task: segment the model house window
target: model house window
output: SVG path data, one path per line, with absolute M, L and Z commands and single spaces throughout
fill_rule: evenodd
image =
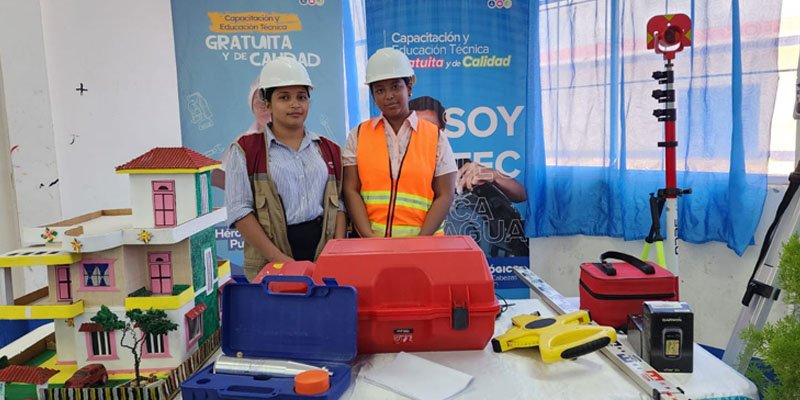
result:
M 202 316 L 192 319 L 187 320 L 187 325 L 189 333 L 190 340 L 194 340 L 202 334 Z
M 110 332 L 102 331 L 97 332 L 93 332 L 89 333 L 91 336 L 91 355 L 96 357 L 99 356 L 108 356 L 112 355 L 112 350 L 113 342 L 111 341 Z
M 173 289 L 172 266 L 170 253 L 151 253 L 148 255 L 149 261 L 149 266 L 151 286 L 151 290 L 153 294 L 164 294 L 171 295 Z
M 152 181 L 155 226 L 160 227 L 164 227 L 175 226 L 177 222 L 176 216 L 175 187 L 174 181 Z
M 213 290 L 213 274 L 214 262 L 212 250 L 211 248 L 206 248 L 204 251 L 205 280 L 206 280 L 206 294 L 210 294 Z
M 200 192 L 201 210 L 201 214 L 205 214 L 209 212 L 209 199 L 208 184 L 208 180 L 207 175 L 201 174 L 199 178 Z
M 166 347 L 167 339 L 166 335 L 162 334 L 158 335 L 151 334 L 147 334 L 145 341 L 145 355 L 162 355 L 167 353 Z
M 116 352 L 115 331 L 105 331 L 101 325 L 96 323 L 82 323 L 78 330 L 85 334 L 85 339 L 87 355 L 88 360 L 108 360 L 119 359 Z
M 57 286 L 57 301 L 72 301 L 71 286 L 71 280 L 70 273 L 68 265 L 61 265 L 55 267 Z
M 203 334 L 203 319 L 202 315 L 206 308 L 206 304 L 200 303 L 187 312 L 185 316 L 186 328 L 186 336 L 187 348 L 191 347 Z
M 114 283 L 113 259 L 103 259 L 101 260 L 85 260 L 80 263 L 81 283 L 81 290 L 90 291 L 104 291 L 115 290 Z

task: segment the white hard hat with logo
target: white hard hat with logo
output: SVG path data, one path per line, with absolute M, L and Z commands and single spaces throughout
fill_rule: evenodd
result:
M 387 47 L 377 50 L 368 60 L 366 71 L 366 84 L 370 84 L 382 80 L 400 78 L 412 78 L 413 82 L 414 72 L 408 57 L 403 53 L 396 49 Z
M 289 57 L 277 57 L 264 65 L 261 71 L 259 79 L 259 88 L 264 89 L 297 85 L 306 86 L 310 89 L 314 88 L 306 69 L 301 63 L 294 59 Z

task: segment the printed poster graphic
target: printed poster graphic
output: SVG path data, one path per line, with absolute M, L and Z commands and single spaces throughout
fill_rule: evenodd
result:
M 342 0 L 172 0 L 172 8 L 181 116 L 182 144 L 219 161 L 228 146 L 254 123 L 250 99 L 250 86 L 256 81 L 263 64 L 279 56 L 293 57 L 306 66 L 315 88 L 311 93 L 311 105 L 306 123 L 308 129 L 343 144 L 345 137 L 345 124 L 342 47 Z M 224 223 L 215 228 L 219 255 L 237 265 L 242 265 L 243 237 L 234 229 L 229 229 Z M 216 188 L 213 192 L 214 206 L 218 207 L 224 204 L 223 192 Z
M 526 195 L 523 187 L 525 166 L 526 88 L 528 45 L 528 1 L 469 1 L 443 0 L 420 3 L 385 0 L 369 0 L 366 5 L 368 51 L 370 55 L 381 47 L 394 47 L 409 56 L 417 77 L 411 98 L 411 108 L 416 109 L 421 117 L 437 122 L 439 108 L 444 108 L 446 121 L 440 126 L 449 139 L 460 169 L 458 177 L 476 184 L 459 192 L 445 224 L 446 234 L 470 234 L 488 256 L 499 294 L 508 297 L 529 297 L 529 290 L 511 271 L 512 266 L 522 265 L 528 267 L 528 244 L 521 215 L 525 215 Z M 373 104 L 370 109 L 373 117 L 380 112 Z

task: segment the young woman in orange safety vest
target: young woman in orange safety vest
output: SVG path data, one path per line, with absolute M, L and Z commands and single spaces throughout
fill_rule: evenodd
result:
M 367 64 L 366 79 L 374 102 L 381 111 L 380 116 L 363 122 L 350 132 L 342 155 L 344 168 L 343 193 L 348 213 L 360 237 L 392 237 L 443 234 L 443 223 L 454 197 L 457 166 L 447 138 L 440 133 L 437 126 L 418 117 L 408 106 L 415 78 L 409 59 L 399 50 L 384 47 L 370 57 Z

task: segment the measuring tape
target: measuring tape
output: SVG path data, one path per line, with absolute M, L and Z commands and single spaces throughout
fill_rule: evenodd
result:
M 671 399 L 676 400 L 688 400 L 681 389 L 670 382 L 650 365 L 645 362 L 629 348 L 617 340 L 599 351 L 621 370 L 643 390 L 654 399 L 659 400 Z M 578 309 L 556 290 L 526 267 L 513 267 L 514 273 L 528 286 L 549 306 L 559 314 L 564 314 L 576 311 Z

